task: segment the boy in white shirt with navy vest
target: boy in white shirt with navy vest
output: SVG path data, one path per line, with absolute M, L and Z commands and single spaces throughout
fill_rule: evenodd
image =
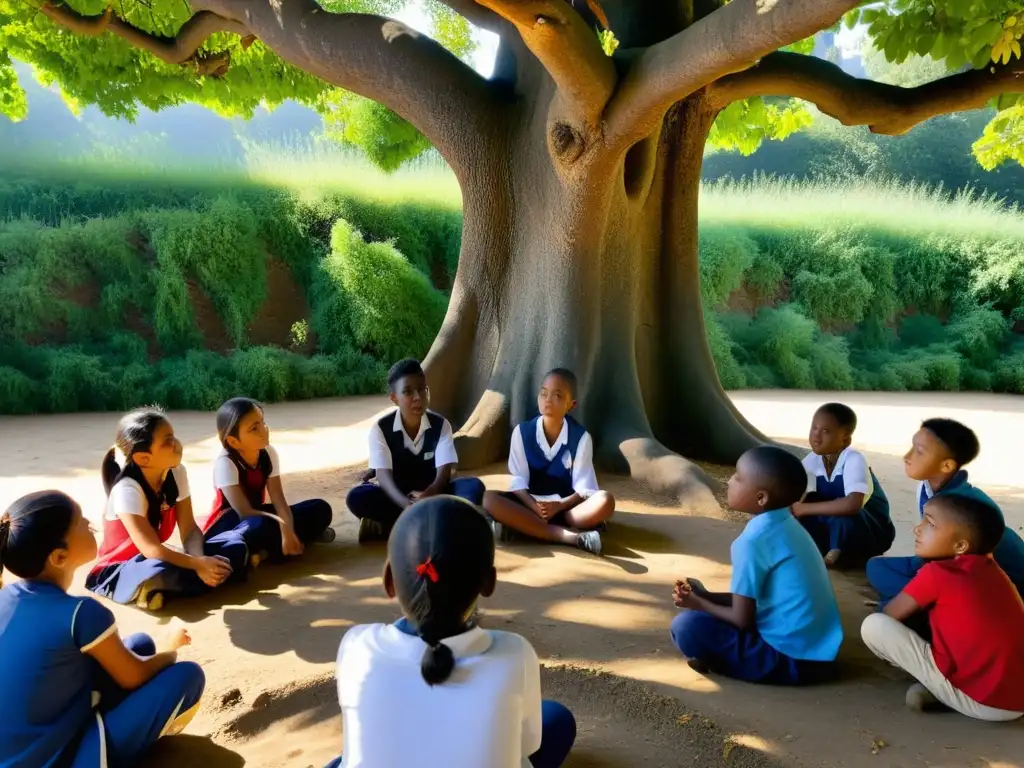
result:
M 461 497 L 479 506 L 483 502 L 484 484 L 477 478 L 452 478 L 458 462 L 451 425 L 444 417 L 427 409 L 429 391 L 424 371 L 417 360 L 405 359 L 395 364 L 388 373 L 389 396 L 397 408 L 379 419 L 371 428 L 369 434 L 369 471 L 367 481 L 351 489 L 347 497 L 347 507 L 360 521 L 359 543 L 385 540 L 401 512 L 417 500 L 441 494 L 449 494 Z
M 614 499 L 608 492 L 599 490 L 593 463 L 593 441 L 584 428 L 568 414 L 576 407 L 577 379 L 571 371 L 557 367 L 545 376 L 538 397 L 540 415 L 516 427 L 510 440 L 509 471 L 512 476 L 509 493 L 487 492 L 484 497 L 484 506 L 494 522 L 495 535 L 500 539 L 507 539 L 509 530 L 535 539 L 577 547 L 597 555 L 601 554 L 602 544 L 599 530 L 614 513 Z

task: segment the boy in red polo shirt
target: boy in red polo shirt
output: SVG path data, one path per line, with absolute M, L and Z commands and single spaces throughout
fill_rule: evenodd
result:
M 923 519 L 915 529 L 915 555 L 928 561 L 900 594 L 887 604 L 884 613 L 869 616 L 862 625 L 863 642 L 879 657 L 906 671 L 919 681 L 906 692 L 907 707 L 922 711 L 946 706 L 968 716 L 987 721 L 1011 721 L 1024 715 L 1024 604 L 1014 585 L 990 555 L 1003 536 L 1004 524 L 1000 516 L 992 515 L 990 506 L 973 497 L 952 493 L 934 496 L 925 506 Z M 920 610 L 928 610 L 933 639 L 931 645 L 902 623 Z

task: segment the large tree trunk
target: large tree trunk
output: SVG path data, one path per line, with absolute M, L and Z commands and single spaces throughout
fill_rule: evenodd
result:
M 434 407 L 462 426 L 459 442 L 460 462 L 475 468 L 499 460 L 507 451 L 510 427 L 536 413 L 536 396 L 543 373 L 557 365 L 572 368 L 580 378 L 580 419 L 595 437 L 597 459 L 604 468 L 629 473 L 657 489 L 703 505 L 708 499 L 705 474 L 675 454 L 727 463 L 764 439 L 738 415 L 720 386 L 706 338 L 699 287 L 697 248 L 697 204 L 702 153 L 714 113 L 700 92 L 672 109 L 658 132 L 635 145 L 621 161 L 606 161 L 599 146 L 586 148 L 587 155 L 567 170 L 557 158 L 574 150 L 567 128 L 549 124 L 545 109 L 533 110 L 522 125 L 510 126 L 508 140 L 461 180 L 464 193 L 464 227 L 461 260 L 445 322 L 426 362 Z

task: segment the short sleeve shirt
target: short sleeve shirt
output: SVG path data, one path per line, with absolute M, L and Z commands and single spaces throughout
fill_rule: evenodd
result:
M 222 450 L 214 462 L 213 469 L 214 485 L 217 490 L 241 485 L 242 481 L 237 466 L 232 460 L 227 450 Z M 278 477 L 280 473 L 280 463 L 277 451 L 272 445 L 266 448 L 270 460 L 271 468 L 269 477 Z
M 845 497 L 853 493 L 863 493 L 865 497 L 865 504 L 872 494 L 874 489 L 869 466 L 865 457 L 859 452 L 848 447 L 840 453 L 831 476 L 826 472 L 823 457 L 811 452 L 804 458 L 803 463 L 808 475 L 808 492 L 816 491 L 818 476 L 830 481 L 841 476 L 843 483 L 843 493 Z
M 797 660 L 830 661 L 835 659 L 843 638 L 837 602 L 821 556 L 809 534 L 787 508 L 763 513 L 754 517 L 731 546 L 732 574 L 731 593 L 755 600 L 757 628 L 763 639 L 776 650 Z
M 517 634 L 475 628 L 443 641 L 453 652 L 457 662 L 449 681 L 432 687 L 421 678 L 420 665 L 426 645 L 419 637 L 406 634 L 393 625 L 376 624 L 355 626 L 345 634 L 338 652 L 336 675 L 343 718 L 343 767 L 350 768 L 415 765 L 419 768 L 451 768 L 458 766 L 497 768 L 530 768 L 529 756 L 540 748 L 542 723 L 539 659 L 529 642 Z M 395 723 L 401 723 L 401 738 L 396 738 Z
M 145 517 L 148 513 L 148 502 L 145 494 L 138 482 L 130 478 L 124 478 L 112 488 L 107 503 L 104 515 L 106 520 L 115 520 L 122 515 L 132 515 Z M 178 489 L 178 496 L 176 501 L 180 502 L 190 497 L 190 489 L 186 470 L 184 465 L 180 465 L 171 470 Z
M 953 685 L 978 703 L 1001 710 L 1024 713 L 1024 603 L 1010 580 L 990 556 L 968 555 L 926 563 L 904 590 L 924 609 L 930 609 L 929 618 L 933 634 L 932 650 L 936 666 Z
M 52 765 L 61 752 L 73 744 L 93 717 L 93 692 L 95 684 L 96 663 L 85 654 L 116 632 L 113 614 L 94 598 L 69 595 L 54 585 L 45 582 L 21 581 L 0 589 L 0 678 L 3 682 L 3 694 L 0 698 L 0 765 L 33 768 Z
M 381 427 L 383 419 L 376 422 L 371 426 L 368 437 L 369 459 L 369 469 L 393 470 L 393 461 L 390 448 Z M 434 453 L 434 466 L 438 468 L 459 463 L 455 447 L 453 430 L 448 420 L 444 418 Z M 402 422 L 400 411 L 395 409 L 394 418 L 390 423 L 392 431 L 402 431 L 404 448 L 414 455 L 419 456 L 423 449 L 426 433 L 433 428 L 426 413 L 421 417 L 420 427 L 415 438 L 411 438 L 406 431 Z M 430 460 L 428 455 L 425 459 Z

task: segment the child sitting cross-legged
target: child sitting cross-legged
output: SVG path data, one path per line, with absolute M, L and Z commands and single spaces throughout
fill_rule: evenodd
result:
M 392 366 L 387 380 L 390 399 L 396 408 L 377 421 L 369 431 L 369 471 L 365 481 L 349 490 L 346 503 L 353 515 L 360 519 L 358 542 L 386 541 L 392 527 L 402 511 L 420 499 L 442 494 L 456 495 L 480 506 L 485 492 L 483 482 L 473 477 L 453 478 L 458 461 L 451 424 L 446 418 L 428 409 L 429 393 L 425 372 L 417 360 L 405 359 Z
M 599 528 L 614 514 L 615 502 L 611 494 L 598 488 L 593 462 L 593 442 L 589 434 L 569 413 L 576 407 L 577 378 L 567 369 L 554 369 L 545 376 L 538 397 L 539 416 L 516 427 L 512 435 L 508 465 L 512 480 L 509 493 L 487 492 L 484 496 L 484 507 L 494 522 L 495 535 L 500 540 L 508 540 L 510 530 L 535 539 L 574 546 L 597 555 L 601 555 L 602 543 Z
M 914 531 L 916 555 L 927 561 L 903 590 L 886 605 L 884 611 L 867 617 L 862 626 L 863 641 L 877 656 L 906 671 L 918 681 L 906 694 L 907 707 L 921 711 L 945 706 L 970 717 L 988 721 L 1010 721 L 1024 715 L 1024 605 L 1017 590 L 990 555 L 1003 536 L 1004 523 L 984 500 L 956 494 L 939 494 L 925 504 L 924 517 Z M 929 643 L 904 623 L 920 611 L 927 611 L 933 642 Z
M 367 768 L 414 766 L 425 768 L 558 768 L 568 756 L 576 736 L 575 718 L 563 705 L 541 699 L 540 664 L 531 643 L 517 634 L 480 628 L 473 619 L 479 597 L 490 597 L 496 585 L 494 536 L 486 518 L 476 506 L 453 496 L 437 496 L 417 502 L 402 513 L 390 534 L 383 586 L 389 597 L 397 598 L 404 617 L 396 623 L 354 626 L 345 633 L 337 657 L 338 694 L 343 716 L 343 756 L 330 765 Z
M 890 516 L 889 503 L 878 481 L 862 454 L 850 447 L 857 420 L 853 410 L 841 403 L 827 403 L 819 408 L 813 417 L 809 438 L 812 451 L 803 461 L 809 478 L 808 493 L 804 500 L 793 505 L 793 514 L 810 533 L 829 567 L 837 565 L 863 565 L 869 558 L 884 554 L 894 542 L 895 529 Z
M 705 673 L 709 671 L 748 682 L 799 686 L 829 679 L 835 675 L 835 661 L 843 636 L 838 607 L 822 557 L 809 534 L 792 515 L 789 508 L 802 497 L 808 480 L 800 460 L 780 448 L 764 446 L 745 452 L 728 484 L 728 504 L 735 509 L 754 516 L 731 546 L 732 576 L 730 593 L 711 593 L 695 578 L 677 581 L 673 595 L 677 607 L 688 609 L 673 619 L 670 637 L 695 671 Z

